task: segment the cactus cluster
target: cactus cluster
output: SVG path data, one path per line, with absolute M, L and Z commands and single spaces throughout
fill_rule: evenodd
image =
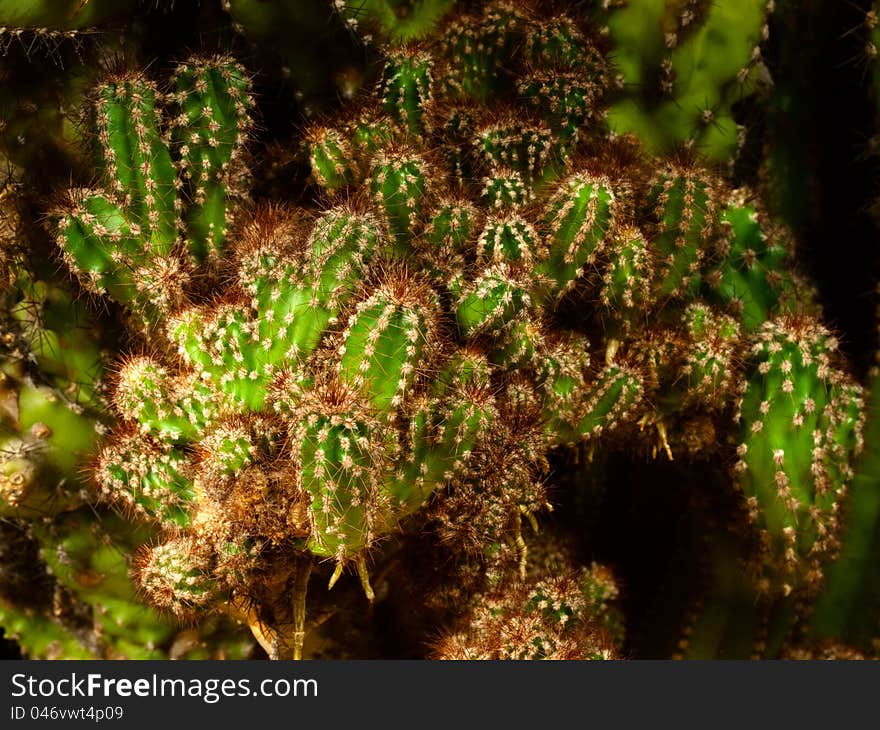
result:
M 354 2 L 333 3 L 333 11 L 381 56 L 371 82 L 334 114 L 311 119 L 302 133 L 303 186 L 293 180 L 283 197 L 265 194 L 257 108 L 250 72 L 229 53 L 191 56 L 167 78 L 120 64 L 88 93 L 81 126 L 95 169 L 60 196 L 44 218 L 69 282 L 0 246 L 10 276 L 4 297 L 0 480 L 0 622 L 32 656 L 243 656 L 252 640 L 234 628 L 242 623 L 269 658 L 300 658 L 323 620 L 314 610 L 347 572 L 356 574 L 361 604 L 395 596 L 394 567 L 437 579 L 420 597 L 443 621 L 430 630 L 437 659 L 605 659 L 625 656 L 618 589 L 609 569 L 574 550 L 542 561 L 543 531 L 557 502 L 560 463 L 598 474 L 608 452 L 673 464 L 723 464 L 722 493 L 691 494 L 693 502 L 731 505 L 727 521 L 692 527 L 707 591 L 670 621 L 682 630 L 677 656 L 838 654 L 868 632 L 852 605 L 873 586 L 861 582 L 870 553 L 852 531 L 873 526 L 856 460 L 865 445 L 865 397 L 797 264 L 791 235 L 771 219 L 755 186 L 735 183 L 708 160 L 729 163 L 742 141 L 734 107 L 762 84 L 768 2 L 632 0 L 564 8 L 552 2 Z M 274 44 L 296 16 L 305 30 L 331 10 L 315 3 L 230 0 L 220 7 L 239 32 Z M 94 2 L 69 9 L 32 7 L 13 24 L 75 30 L 125 8 Z M 291 45 L 277 48 L 302 90 L 319 91 L 327 82 Z M 127 331 L 109 338 L 94 325 L 96 306 Z M 846 631 L 829 618 L 842 599 L 851 607 Z M 332 595 L 354 600 L 346 579 Z M 858 563 L 849 573 L 838 553 Z
M 603 615 L 607 610 L 606 602 L 616 595 L 616 587 L 594 567 L 593 572 L 583 568 L 572 573 L 559 572 L 543 580 L 507 584 L 505 593 L 478 597 L 466 632 L 445 637 L 437 649 L 437 658 L 452 660 L 584 660 L 617 658 L 614 643 L 602 621 Z
M 221 59 L 195 59 L 177 67 L 173 90 L 168 92 L 168 117 L 161 118 L 159 88 L 139 72 L 117 74 L 95 89 L 91 109 L 98 150 L 102 186 L 71 190 L 60 223 L 59 239 L 68 268 L 76 274 L 85 289 L 97 295 L 106 294 L 128 307 L 142 327 L 150 327 L 156 317 L 180 304 L 191 266 L 205 264 L 223 249 L 232 211 L 229 204 L 240 194 L 246 172 L 240 160 L 244 136 L 250 120 L 248 82 L 240 65 Z
M 6 263 L 15 273 L 4 292 L 4 314 L 0 352 L 2 415 L 0 438 L 0 553 L 3 562 L 0 595 L 0 620 L 8 636 L 17 640 L 28 655 L 39 658 L 160 658 L 168 656 L 245 656 L 250 646 L 214 620 L 200 630 L 185 631 L 142 602 L 131 576 L 132 555 L 141 543 L 154 538 L 150 529 L 129 523 L 112 512 L 95 507 L 98 497 L 83 469 L 96 455 L 109 418 L 104 409 L 105 357 L 98 325 L 81 301 L 73 301 L 62 283 L 29 266 L 18 239 L 25 235 L 11 192 L 18 184 L 10 180 L 3 208 L 3 252 L 19 260 Z
M 763 546 L 771 577 L 817 560 L 814 529 L 777 515 L 775 500 L 766 496 L 764 450 L 802 462 L 800 452 L 830 451 L 845 465 L 792 498 L 790 513 L 831 511 L 848 475 L 845 462 L 857 445 L 858 393 L 823 355 L 802 351 L 804 403 L 833 381 L 850 399 L 814 407 L 839 427 L 832 444 L 790 443 L 791 407 L 768 413 L 752 396 L 768 386 L 768 368 L 757 364 L 757 381 L 745 379 L 743 348 L 794 317 L 815 328 L 809 313 L 798 312 L 784 244 L 745 198 L 691 159 L 656 164 L 630 140 L 609 137 L 601 114 L 613 85 L 613 70 L 587 29 L 571 17 L 496 3 L 448 18 L 432 39 L 390 50 L 377 88 L 343 125 L 314 127 L 308 134 L 313 175 L 323 205 L 316 213 L 268 204 L 238 226 L 242 147 L 249 123 L 247 82 L 240 68 L 223 58 L 188 62 L 175 73 L 166 125 L 155 110 L 161 92 L 140 74 L 121 75 L 98 87 L 92 102 L 104 189 L 74 192 L 70 209 L 59 211 L 58 238 L 66 262 L 91 291 L 116 298 L 142 323 L 154 353 L 131 357 L 119 366 L 112 400 L 120 424 L 96 461 L 95 474 L 105 498 L 159 524 L 170 537 L 141 560 L 138 577 L 149 599 L 182 615 L 214 605 L 251 606 L 261 626 L 270 625 L 269 654 L 300 653 L 305 586 L 287 609 L 279 608 L 278 573 L 304 585 L 312 556 L 334 562 L 331 584 L 352 563 L 371 599 L 367 557 L 381 539 L 428 502 L 434 519 L 469 548 L 484 552 L 504 537 L 521 541 L 518 524 L 546 507 L 540 467 L 552 449 L 649 429 L 646 447 L 672 454 L 668 426 L 704 419 L 722 429 L 734 393 L 744 390 L 740 415 L 752 434 L 741 483 L 758 521 L 779 535 L 796 534 L 785 551 Z M 204 285 L 222 270 L 230 283 L 206 299 Z M 767 346 L 783 379 L 792 359 Z M 575 308 L 586 313 L 578 327 L 559 324 Z M 759 435 L 781 429 L 784 443 L 762 444 Z M 479 505 L 465 525 L 460 518 L 467 502 Z M 697 452 L 711 448 L 709 436 L 688 447 Z M 835 533 L 818 514 L 816 532 Z M 286 609 L 293 635 L 279 629 Z

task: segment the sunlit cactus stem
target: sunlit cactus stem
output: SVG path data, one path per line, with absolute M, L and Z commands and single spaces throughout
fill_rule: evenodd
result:
M 58 241 L 67 264 L 89 291 L 108 295 L 128 307 L 141 319 L 146 329 L 156 328 L 156 321 L 181 304 L 189 267 L 181 234 L 185 223 L 189 250 L 197 264 L 223 246 L 230 212 L 228 207 L 242 173 L 239 161 L 248 125 L 249 82 L 241 67 L 228 58 L 219 57 L 210 59 L 194 59 L 178 67 L 176 101 L 178 109 L 171 122 L 174 132 L 171 146 L 163 130 L 162 97 L 156 85 L 141 73 L 120 73 L 98 87 L 93 96 L 92 111 L 97 132 L 101 188 L 72 193 L 68 204 L 58 211 Z M 191 188 L 193 204 L 187 209 L 177 168 Z
M 180 157 L 179 167 L 192 195 L 192 203 L 186 215 L 186 228 L 189 251 L 197 261 L 203 261 L 208 255 L 215 254 L 224 246 L 232 212 L 228 204 L 230 197 L 242 193 L 243 152 L 251 122 L 249 114 L 253 103 L 250 94 L 250 81 L 244 69 L 229 58 L 193 59 L 177 68 L 174 78 L 172 140 Z
M 658 221 L 658 234 L 656 238 L 656 247 L 661 280 L 658 289 L 658 297 L 686 297 L 695 293 L 701 281 L 701 273 L 708 250 L 708 244 L 715 225 L 715 193 L 708 178 L 698 170 L 675 167 L 671 167 L 660 175 L 652 190 L 652 196 Z
M 547 277 L 549 293 L 558 297 L 571 290 L 585 273 L 585 266 L 596 261 L 597 256 L 605 245 L 607 236 L 613 223 L 615 195 L 608 180 L 586 174 L 575 174 L 561 182 L 547 204 L 545 215 L 546 222 L 550 229 L 549 255 L 545 263 L 540 264 L 539 272 Z
M 852 474 L 851 460 L 862 449 L 861 393 L 845 373 L 835 367 L 837 342 L 826 329 L 810 318 L 783 318 L 766 322 L 753 349 L 753 368 L 736 415 L 742 424 L 736 472 L 751 514 L 765 538 L 768 590 L 781 590 L 786 594 L 799 584 L 815 589 L 822 577 L 821 558 L 833 548 L 839 526 L 839 505 Z
M 358 303 L 343 333 L 338 351 L 338 371 L 341 379 L 355 389 L 363 391 L 373 408 L 380 412 L 393 412 L 402 408 L 417 379 L 425 370 L 436 343 L 436 331 L 439 314 L 439 301 L 426 285 L 404 272 L 392 272 L 386 282 L 378 286 L 368 298 Z
M 383 109 L 391 118 L 400 123 L 412 136 L 426 132 L 424 121 L 426 107 L 432 102 L 433 71 L 433 59 L 428 53 L 414 49 L 404 49 L 393 50 L 386 63 L 380 85 Z

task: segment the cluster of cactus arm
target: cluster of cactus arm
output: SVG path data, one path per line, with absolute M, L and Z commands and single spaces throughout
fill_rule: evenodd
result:
M 17 260 L 3 262 L 12 274 L 4 287 L 0 388 L 3 403 L 0 436 L 0 621 L 7 636 L 16 639 L 27 655 L 38 658 L 136 658 L 245 656 L 250 644 L 214 621 L 198 630 L 184 630 L 142 601 L 131 576 L 132 559 L 140 544 L 155 538 L 149 527 L 135 524 L 114 512 L 95 506 L 97 497 L 83 468 L 96 456 L 108 420 L 104 401 L 105 357 L 97 326 L 83 301 L 74 301 L 61 282 L 31 266 L 18 238 L 22 236 L 9 183 L 2 211 L 3 252 Z
M 418 519 L 488 565 L 500 543 L 514 549 L 519 575 L 527 569 L 521 525 L 547 509 L 546 458 L 563 448 L 629 448 L 676 460 L 734 449 L 732 479 L 749 524 L 749 541 L 718 535 L 706 555 L 714 586 L 687 622 L 681 656 L 778 655 L 794 606 L 821 592 L 814 622 L 818 636 L 854 638 L 829 605 L 871 590 L 867 571 L 836 561 L 823 588 L 825 565 L 840 547 L 866 561 L 871 492 L 857 476 L 848 510 L 844 501 L 862 439 L 863 399 L 793 264 L 790 244 L 749 190 L 733 190 L 693 155 L 668 156 L 680 144 L 725 162 L 741 142 L 732 107 L 762 81 L 758 46 L 766 32 L 767 3 L 633 0 L 563 13 L 496 1 L 467 12 L 448 2 L 354 2 L 333 5 L 352 29 L 377 41 L 385 61 L 377 85 L 344 116 L 313 127 L 306 134 L 318 207 L 306 210 L 281 204 L 250 205 L 247 149 L 253 106 L 246 71 L 229 57 L 192 58 L 162 88 L 141 72 L 115 73 L 93 91 L 89 116 L 99 162 L 95 186 L 73 190 L 54 216 L 62 259 L 87 292 L 122 304 L 141 349 L 113 366 L 111 434 L 98 445 L 94 413 L 102 398 L 82 373 L 95 349 L 88 342 L 67 343 L 64 359 L 53 356 L 71 309 L 62 288 L 42 282 L 20 282 L 10 318 L 42 374 L 38 383 L 12 357 L 4 367 L 3 510 L 17 521 L 3 542 L 41 546 L 48 583 L 90 607 L 98 623 L 122 620 L 102 647 L 81 630 L 74 641 L 58 639 L 59 622 L 4 601 L 2 622 L 32 654 L 153 656 L 168 651 L 173 622 L 135 604 L 127 571 L 141 534 L 124 536 L 129 523 L 143 523 L 161 538 L 138 552 L 133 577 L 146 601 L 184 621 L 214 613 L 207 630 L 179 655 L 198 656 L 204 640 L 239 656 L 245 647 L 215 622 L 223 611 L 245 622 L 273 658 L 302 654 L 306 586 L 317 562 L 333 584 L 350 565 L 372 599 L 369 565 L 392 536 Z M 525 652 L 527 656 L 604 657 L 616 650 L 601 625 L 609 596 L 585 598 L 604 578 L 562 565 L 552 577 L 508 578 L 473 596 L 469 624 L 448 635 L 439 656 L 496 658 Z M 94 1 L 65 8 L 0 2 L 12 25 L 73 31 L 127 9 Z M 253 38 L 272 37 L 301 3 L 268 4 L 231 0 L 223 7 Z M 91 486 L 62 484 L 91 455 L 102 506 L 123 510 L 90 527 Z M 565 606 L 551 613 L 535 611 L 536 595 Z M 536 642 L 502 637 L 505 620 Z M 864 641 L 868 611 L 852 610 Z M 56 566 L 52 555 L 76 556 Z
M 850 475 L 847 462 L 860 445 L 860 393 L 837 359 L 835 342 L 808 307 L 785 240 L 744 191 L 729 191 L 718 177 L 689 159 L 649 158 L 631 138 L 608 134 L 603 112 L 614 89 L 614 72 L 595 38 L 575 19 L 492 2 L 479 12 L 452 14 L 423 40 L 390 48 L 378 86 L 343 123 L 315 126 L 308 134 L 311 165 L 321 204 L 317 212 L 267 204 L 243 221 L 244 153 L 251 103 L 243 70 L 227 58 L 192 60 L 180 68 L 167 95 L 139 73 L 117 76 L 98 88 L 92 104 L 101 160 L 102 188 L 75 191 L 56 219 L 63 258 L 87 289 L 124 304 L 149 344 L 151 354 L 133 355 L 119 366 L 112 399 L 119 423 L 97 460 L 95 475 L 107 500 L 159 524 L 168 538 L 141 556 L 137 576 L 148 599 L 183 616 L 226 605 L 245 617 L 271 656 L 298 655 L 302 646 L 304 592 L 313 558 L 332 563 L 331 586 L 347 565 L 354 565 L 370 598 L 369 554 L 411 514 L 426 511 L 469 547 L 484 551 L 506 538 L 520 545 L 519 522 L 540 512 L 547 502 L 540 468 L 549 451 L 579 443 L 630 441 L 659 452 L 711 450 L 716 432 L 740 434 L 736 480 L 760 537 L 752 561 L 764 593 L 787 593 L 816 584 L 837 530 L 835 510 Z

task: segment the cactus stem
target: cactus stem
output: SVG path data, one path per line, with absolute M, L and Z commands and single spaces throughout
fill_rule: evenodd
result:
M 356 560 L 356 566 L 365 595 L 368 601 L 371 603 L 375 600 L 375 594 L 370 583 L 370 579 L 368 570 L 364 556 L 361 553 Z

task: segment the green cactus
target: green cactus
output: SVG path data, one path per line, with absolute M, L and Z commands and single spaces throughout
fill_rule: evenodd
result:
M 651 196 L 656 205 L 655 214 L 659 220 L 656 244 L 660 268 L 659 297 L 687 297 L 699 288 L 701 268 L 715 224 L 714 196 L 710 182 L 698 172 L 672 167 L 661 174 L 653 187 Z
M 456 317 L 463 334 L 476 337 L 482 335 L 498 337 L 511 322 L 528 307 L 531 301 L 528 293 L 518 279 L 518 272 L 502 262 L 486 268 L 474 282 L 462 292 L 456 307 Z
M 773 319 L 763 325 L 753 349 L 754 369 L 745 387 L 737 415 L 742 424 L 737 480 L 747 500 L 752 518 L 759 524 L 769 565 L 766 589 L 788 592 L 801 583 L 815 586 L 822 578 L 821 559 L 831 551 L 839 528 L 839 502 L 852 475 L 851 460 L 862 448 L 862 398 L 860 388 L 834 364 L 837 342 L 828 331 L 809 317 Z
M 423 200 L 429 193 L 428 184 L 434 177 L 430 168 L 430 163 L 419 155 L 408 151 L 397 149 L 379 152 L 374 159 L 370 182 L 370 190 L 377 204 L 384 214 L 384 218 L 392 235 L 399 247 L 406 247 L 418 224 L 418 211 L 422 206 Z
M 653 251 L 649 247 L 642 232 L 637 227 L 624 227 L 615 231 L 608 241 L 607 265 L 603 273 L 600 288 L 600 300 L 607 313 L 607 328 L 609 332 L 621 330 L 618 334 L 623 335 L 627 329 L 638 323 L 638 313 L 645 311 L 652 298 L 650 283 L 654 277 L 652 270 L 655 265 L 653 259 Z
M 873 654 L 873 643 L 877 635 L 878 585 L 874 557 L 876 553 L 878 506 L 877 492 L 878 476 L 876 440 L 878 424 L 877 372 L 872 368 L 869 390 L 864 394 L 867 401 L 866 421 L 863 433 L 865 448 L 856 464 L 847 500 L 842 511 L 839 555 L 826 569 L 827 576 L 808 622 L 807 636 L 813 641 L 843 641 Z
M 59 241 L 69 266 L 87 289 L 98 294 L 106 293 L 131 309 L 148 327 L 158 312 L 168 312 L 182 302 L 181 282 L 190 264 L 180 247 L 180 232 L 185 225 L 188 254 L 199 264 L 222 249 L 231 212 L 227 207 L 235 195 L 244 135 L 248 126 L 248 82 L 241 67 L 225 58 L 185 62 L 177 71 L 177 84 L 191 84 L 191 88 L 179 89 L 172 95 L 179 109 L 172 121 L 174 144 L 170 145 L 160 132 L 159 88 L 142 74 L 119 74 L 96 89 L 92 105 L 97 134 L 103 188 L 73 192 L 66 210 L 59 211 Z M 181 221 L 184 200 L 179 192 L 181 179 L 191 187 L 193 203 Z M 179 155 L 177 165 L 171 149 Z
M 584 275 L 586 266 L 595 262 L 614 221 L 615 194 L 609 181 L 580 173 L 571 176 L 562 182 L 547 204 L 545 220 L 550 229 L 550 250 L 545 263 L 541 264 L 539 271 L 549 279 L 550 293 L 558 297 L 570 290 L 576 285 L 578 278 Z
M 313 175 L 318 184 L 332 194 L 339 189 L 348 184 L 351 172 L 349 168 L 352 156 L 349 143 L 337 130 L 316 128 L 311 131 L 309 142 L 310 150 L 310 163 Z
M 610 110 L 609 123 L 615 131 L 636 133 L 651 152 L 668 152 L 682 146 L 694 147 L 708 158 L 721 162 L 729 162 L 741 146 L 741 133 L 732 106 L 757 91 L 763 81 L 760 45 L 766 39 L 768 11 L 772 3 L 762 0 L 704 2 L 700 0 L 629 0 L 620 8 L 611 10 L 608 20 L 617 65 L 626 88 Z
M 525 270 L 548 259 L 533 222 L 513 212 L 487 219 L 477 241 L 473 203 L 467 200 L 424 214 L 440 172 L 421 149 L 378 139 L 365 148 L 356 141 L 357 127 L 313 135 L 315 176 L 329 191 L 360 184 L 371 199 L 371 211 L 338 205 L 309 222 L 297 211 L 269 206 L 238 232 L 231 254 L 234 277 L 221 302 L 180 308 L 192 274 L 224 259 L 225 205 L 231 193 L 226 165 L 240 150 L 247 127 L 244 76 L 229 63 L 192 61 L 176 74 L 170 148 L 159 135 L 155 115 L 145 113 L 156 97 L 156 87 L 136 74 L 99 87 L 96 120 L 110 194 L 91 194 L 58 224 L 66 260 L 147 320 L 152 338 L 165 331 L 178 357 L 131 357 L 120 370 L 111 402 L 123 423 L 101 453 L 95 472 L 106 499 L 171 530 L 187 530 L 187 541 L 155 549 L 139 574 L 157 600 L 182 612 L 199 603 L 210 609 L 211 581 L 223 595 L 264 592 L 254 566 L 231 570 L 226 564 L 227 546 L 255 544 L 290 555 L 304 552 L 336 561 L 332 584 L 346 563 L 355 563 L 369 597 L 366 553 L 382 535 L 453 480 L 466 480 L 498 417 L 489 381 L 495 377 L 487 361 L 478 380 L 449 364 L 434 383 L 430 362 L 450 357 L 444 350 L 456 327 L 473 342 L 500 337 L 512 324 L 534 318 L 546 275 Z M 533 375 L 550 411 L 568 419 L 566 441 L 597 434 L 630 410 L 625 380 L 591 389 L 585 370 L 535 371 Z M 552 300 L 580 271 L 610 225 L 611 183 L 589 187 L 574 176 L 560 189 L 578 196 L 575 220 L 559 222 L 555 257 L 546 270 L 558 279 Z M 489 170 L 499 164 L 518 172 L 522 193 L 542 179 L 551 138 L 537 126 L 502 121 L 476 128 L 474 161 Z M 388 111 L 400 110 L 401 131 L 426 128 L 434 93 L 429 56 L 397 55 L 397 72 L 387 70 L 377 95 Z M 243 485 L 253 480 L 273 482 L 274 447 L 258 449 L 248 431 L 230 425 L 252 417 L 266 418 L 286 439 L 294 482 L 271 488 L 269 500 L 287 505 L 288 521 L 273 511 L 250 511 Z M 483 274 L 442 277 L 459 295 L 450 312 L 431 278 L 413 274 L 393 259 L 409 262 L 421 250 L 442 276 L 448 261 L 430 245 L 431 235 L 447 252 L 484 268 Z M 191 211 L 182 225 L 176 189 L 190 185 Z M 156 269 L 173 281 L 155 302 Z M 549 208 L 562 218 L 567 210 L 561 191 Z M 588 357 L 584 342 L 560 360 Z M 115 266 L 111 245 L 120 245 L 126 266 Z M 408 82 L 400 74 L 404 57 L 417 78 Z M 180 255 L 180 230 L 185 231 L 189 259 Z M 340 158 L 362 148 L 363 160 Z M 544 450 L 557 438 L 551 425 Z M 509 515 L 520 515 L 514 495 Z
M 396 411 L 403 410 L 417 378 L 425 369 L 432 350 L 436 348 L 436 324 L 440 308 L 436 295 L 426 287 L 421 288 L 417 280 L 410 282 L 402 275 L 400 279 L 378 287 L 368 297 L 357 305 L 340 337 L 338 373 L 341 380 L 364 393 L 373 409 L 379 412 L 389 412 L 392 418 Z
M 222 249 L 230 220 L 229 199 L 236 194 L 235 176 L 241 174 L 239 159 L 244 148 L 249 124 L 248 112 L 252 103 L 249 94 L 250 82 L 240 67 L 221 58 L 203 59 L 195 58 L 178 67 L 173 80 L 172 147 L 180 154 L 178 167 L 187 185 L 192 204 L 185 219 L 189 253 L 200 261 Z M 156 170 L 154 176 L 157 186 L 154 191 L 165 190 L 164 171 Z M 131 114 L 136 124 L 137 117 Z
M 479 384 L 462 378 L 463 382 L 453 388 L 440 385 L 438 389 L 446 403 L 442 403 L 438 398 L 431 398 L 417 410 L 410 424 L 408 444 L 410 456 L 387 487 L 394 504 L 398 504 L 402 515 L 411 514 L 424 504 L 430 494 L 444 484 L 466 473 L 469 457 L 484 441 L 497 412 L 486 382 Z M 464 359 L 458 361 L 454 358 L 449 368 L 467 364 Z
M 259 166 L 279 151 L 245 157 L 253 129 L 269 139 L 278 129 L 261 130 L 248 75 L 230 56 L 192 57 L 164 84 L 140 72 L 116 71 L 94 89 L 83 126 L 94 148 L 94 174 L 73 175 L 67 202 L 49 216 L 65 266 L 112 320 L 120 313 L 132 332 L 114 345 L 111 387 L 101 383 L 101 353 L 91 328 L 70 328 L 79 305 L 52 275 L 17 277 L 6 307 L 13 352 L 4 358 L 2 510 L 16 525 L 3 539 L 41 551 L 32 583 L 43 593 L 17 601 L 0 585 L 0 621 L 33 656 L 240 656 L 245 650 L 242 622 L 271 659 L 309 655 L 311 606 L 357 604 L 345 581 L 327 598 L 346 570 L 355 570 L 368 600 L 392 601 L 396 567 L 417 559 L 414 535 L 441 551 L 421 558 L 432 575 L 449 569 L 461 584 L 434 588 L 457 601 L 461 621 L 445 625 L 435 655 L 453 658 L 608 658 L 624 655 L 612 580 L 584 554 L 538 572 L 523 529 L 568 497 L 554 488 L 565 465 L 617 452 L 689 462 L 738 463 L 720 497 L 731 514 L 679 582 L 698 576 L 706 585 L 671 598 L 661 622 L 677 639 L 679 656 L 771 656 L 811 650 L 803 606 L 815 598 L 840 538 L 845 493 L 862 440 L 862 396 L 797 271 L 788 236 L 771 221 L 756 193 L 733 185 L 698 154 L 728 162 L 740 141 L 732 106 L 760 84 L 766 3 L 637 0 L 562 10 L 548 3 L 485 2 L 455 8 L 446 2 L 333 4 L 338 16 L 379 42 L 374 88 L 306 129 L 288 180 Z M 307 33 L 330 9 L 317 3 L 230 1 L 223 8 L 248 36 L 288 62 L 308 115 L 347 51 L 328 47 L 325 68 L 315 69 L 314 40 L 299 47 L 285 33 Z M 815 635 L 859 645 L 868 629 L 830 628 L 826 617 Z M 831 584 L 834 599 L 849 600 L 871 587 Z M 870 504 L 853 524 L 856 545 L 870 530 Z M 51 589 L 69 608 L 50 618 L 46 596 Z M 88 462 L 93 484 L 70 478 Z M 29 581 L 17 564 L 8 584 Z
M 795 293 L 798 288 L 787 264 L 793 257 L 789 237 L 782 229 L 769 225 L 763 213 L 746 199 L 746 190 L 733 192 L 719 216 L 719 222 L 725 234 L 718 244 L 721 263 L 707 275 L 707 280 L 714 292 L 715 298 L 732 312 L 747 330 L 753 331 L 769 318 L 784 311 L 795 312 Z
M 433 60 L 429 54 L 415 49 L 411 50 L 403 48 L 390 52 L 382 77 L 382 110 L 412 134 L 418 134 L 425 130 L 423 118 L 426 109 L 431 103 L 431 96 L 433 84 Z
M 503 87 L 505 79 L 500 70 L 522 32 L 523 15 L 512 5 L 503 3 L 487 4 L 480 15 L 456 17 L 450 19 L 443 30 L 441 52 L 448 65 L 443 83 L 447 91 L 452 97 L 469 98 L 484 101 Z

